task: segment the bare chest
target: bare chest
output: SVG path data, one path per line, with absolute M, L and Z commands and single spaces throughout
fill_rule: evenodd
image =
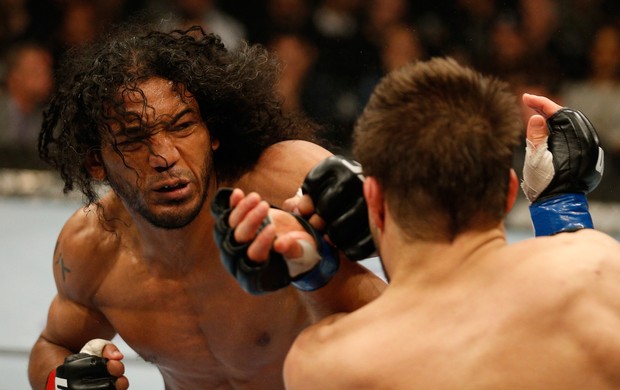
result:
M 251 296 L 240 289 L 233 278 L 218 264 L 194 271 L 184 276 L 164 277 L 143 272 L 125 272 L 129 277 L 120 275 L 112 282 L 102 285 L 96 303 L 123 339 L 144 359 L 158 366 L 164 375 L 170 377 L 172 381 L 182 381 L 188 378 L 200 378 L 201 383 L 222 381 L 227 382 L 246 381 L 269 372 L 277 373 L 278 379 L 284 357 L 296 335 L 308 322 L 306 314 L 293 291 L 286 290 L 262 296 Z

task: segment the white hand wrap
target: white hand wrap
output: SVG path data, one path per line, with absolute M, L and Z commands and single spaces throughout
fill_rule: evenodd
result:
M 85 353 L 96 356 L 102 357 L 102 352 L 105 346 L 112 343 L 111 341 L 103 339 L 93 339 L 86 343 L 81 350 L 80 353 Z
M 531 141 L 526 139 L 526 151 L 523 172 L 523 181 L 521 185 L 526 197 L 530 202 L 534 202 L 550 183 L 555 174 L 553 163 L 553 157 L 551 153 L 548 149 L 547 138 L 545 138 L 545 141 L 536 148 Z
M 305 240 L 298 240 L 298 242 L 302 248 L 302 256 L 295 258 L 291 258 L 284 256 L 287 266 L 289 270 L 289 275 L 293 278 L 299 275 L 312 269 L 321 259 L 321 257 L 313 243 L 311 243 Z

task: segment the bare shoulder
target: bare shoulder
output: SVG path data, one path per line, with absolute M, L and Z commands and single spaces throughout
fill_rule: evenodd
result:
M 544 252 L 549 252 L 550 258 L 555 258 L 559 261 L 564 261 L 561 259 L 574 259 L 575 261 L 568 264 L 568 269 L 572 268 L 569 264 L 574 264 L 574 268 L 581 269 L 582 266 L 591 266 L 600 269 L 613 270 L 620 271 L 620 242 L 608 235 L 594 229 L 583 229 L 575 232 L 559 234 L 545 239 L 552 243 Z M 539 239 L 538 249 L 546 246 L 546 242 Z
M 595 230 L 589 229 L 578 232 L 569 238 L 573 243 L 571 247 L 576 252 L 585 257 L 586 270 L 583 277 L 584 283 L 571 310 L 567 312 L 566 323 L 589 356 L 592 366 L 597 367 L 601 374 L 615 388 L 620 387 L 620 243 L 615 239 Z
M 106 215 L 105 207 L 113 208 L 112 202 L 104 200 L 101 206 L 93 205 L 77 209 L 64 225 L 59 234 L 55 249 L 53 262 L 54 276 L 59 293 L 81 303 L 94 292 L 106 270 L 110 269 L 110 262 L 114 261 L 118 252 L 120 231 L 114 229 L 114 225 L 104 226 L 102 219 Z M 109 209 L 106 214 L 110 215 Z
M 377 383 L 383 383 L 381 378 L 383 374 L 373 371 L 372 365 L 378 357 L 393 352 L 378 343 L 379 335 L 384 327 L 377 325 L 386 323 L 377 320 L 374 315 L 381 312 L 369 311 L 364 308 L 352 313 L 342 313 L 330 316 L 307 328 L 297 337 L 285 360 L 284 375 L 286 387 L 292 390 L 303 389 L 336 389 L 377 388 L 382 387 Z
M 345 342 L 344 334 L 341 330 L 341 319 L 346 318 L 346 314 L 338 314 L 330 316 L 307 328 L 297 337 L 286 358 L 283 370 L 286 388 L 291 390 L 317 388 L 325 389 L 348 388 L 350 386 L 343 386 L 348 373 L 343 372 L 337 363 L 344 360 L 351 361 L 344 356 L 348 349 L 341 347 Z
M 528 249 L 538 254 L 532 256 L 528 268 L 528 273 L 535 282 L 527 284 L 533 290 L 529 308 L 530 312 L 535 312 L 539 308 L 556 318 L 552 332 L 569 336 L 594 369 L 593 375 L 604 378 L 616 387 L 620 386 L 620 304 L 620 243 L 615 239 L 594 229 L 585 229 L 577 232 L 560 234 L 556 236 L 533 240 Z M 530 295 L 526 291 L 523 296 Z
M 329 151 L 318 145 L 307 141 L 297 140 L 291 140 L 274 144 L 264 151 L 254 169 L 243 176 L 235 185 L 247 192 L 256 191 L 273 204 L 281 205 L 284 200 L 293 196 L 301 185 L 308 172 L 321 161 L 331 155 Z

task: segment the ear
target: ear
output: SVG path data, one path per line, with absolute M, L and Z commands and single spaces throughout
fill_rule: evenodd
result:
M 372 177 L 365 177 L 363 188 L 364 190 L 364 195 L 366 200 L 370 218 L 372 222 L 378 229 L 383 230 L 385 223 L 385 209 L 384 196 L 381 187 L 377 181 L 377 180 Z
M 218 149 L 220 145 L 220 143 L 219 139 L 211 139 L 211 149 L 214 151 Z
M 519 189 L 519 185 L 517 175 L 514 169 L 510 169 L 510 174 L 508 186 L 508 190 L 506 206 L 506 213 L 508 213 L 513 207 L 516 200 Z
M 91 176 L 95 179 L 99 181 L 104 181 L 107 176 L 104 168 L 100 151 L 89 151 L 86 160 L 86 167 Z

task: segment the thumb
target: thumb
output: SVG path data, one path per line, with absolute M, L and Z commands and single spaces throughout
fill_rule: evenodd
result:
M 545 143 L 547 139 L 548 135 L 548 130 L 546 125 L 546 121 L 543 116 L 539 115 L 533 115 L 528 122 L 526 136 L 528 140 L 532 143 L 534 147 L 538 147 L 541 144 Z
M 119 360 L 123 359 L 123 355 L 120 351 L 114 344 L 111 343 L 106 345 L 105 346 L 102 351 L 102 356 L 110 360 Z

